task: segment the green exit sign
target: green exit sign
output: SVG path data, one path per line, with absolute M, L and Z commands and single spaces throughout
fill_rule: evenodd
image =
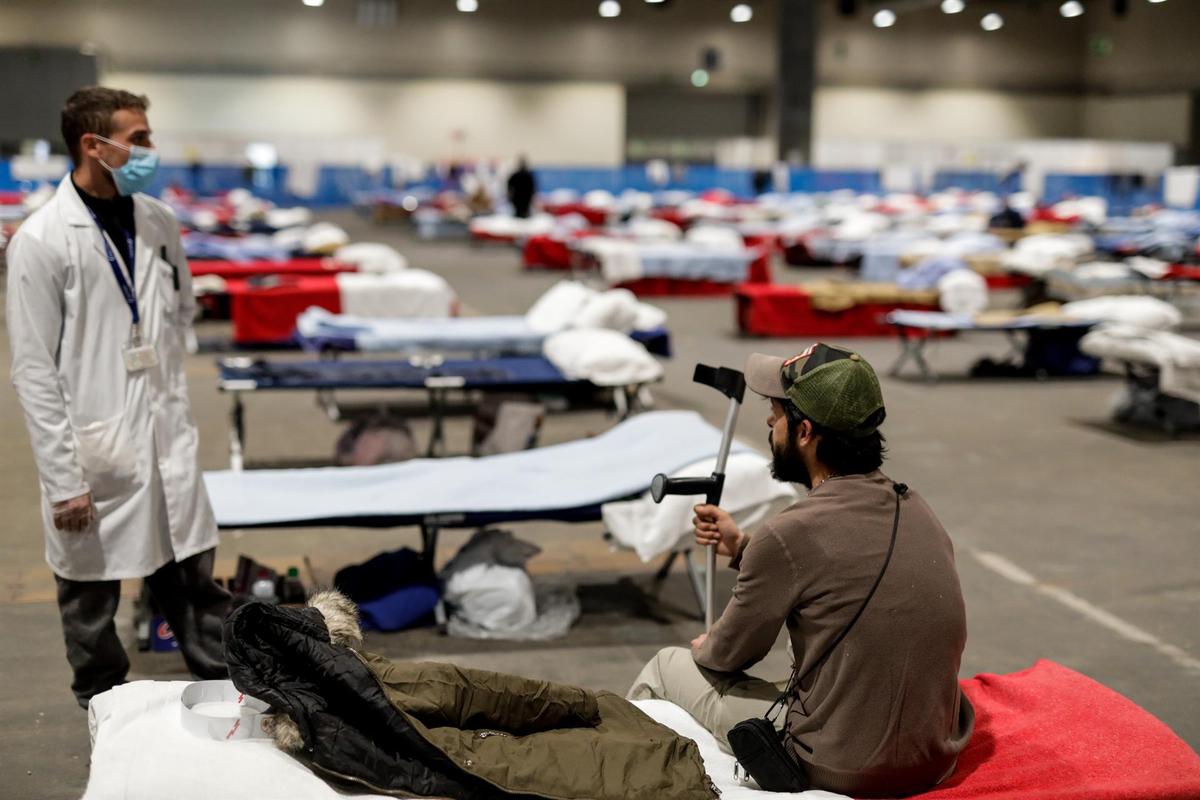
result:
M 1103 34 L 1094 35 L 1089 38 L 1089 51 L 1096 56 L 1106 57 L 1112 55 L 1114 48 L 1114 43 L 1112 37 Z

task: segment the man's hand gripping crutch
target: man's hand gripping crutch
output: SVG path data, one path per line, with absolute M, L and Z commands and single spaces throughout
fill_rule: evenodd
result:
M 705 631 L 710 630 L 714 621 L 716 554 L 719 553 L 733 556 L 741 535 L 731 517 L 719 508 L 725 477 L 726 464 L 731 447 L 738 414 L 745 393 L 745 379 L 740 371 L 697 364 L 694 374 L 694 381 L 714 388 L 726 395 L 730 400 L 714 472 L 708 478 L 670 478 L 662 474 L 656 475 L 652 482 L 651 491 L 653 499 L 659 503 L 666 495 L 705 495 L 705 503 L 696 508 L 697 541 L 707 546 L 705 608 Z M 732 529 L 736 534 L 733 542 L 727 542 L 724 534 Z M 706 527 L 701 531 L 701 518 Z

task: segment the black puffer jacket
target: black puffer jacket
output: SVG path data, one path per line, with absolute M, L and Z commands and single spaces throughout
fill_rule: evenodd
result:
M 337 595 L 349 610 L 349 626 L 336 607 L 289 609 L 255 602 L 238 609 L 226 622 L 225 647 L 232 680 L 239 689 L 272 705 L 296 723 L 304 746 L 298 755 L 327 780 L 358 791 L 458 798 L 528 798 L 620 800 L 627 798 L 707 800 L 717 797 L 694 743 L 659 725 L 617 695 L 443 664 L 393 661 L 330 641 L 330 632 L 355 642 L 354 607 Z

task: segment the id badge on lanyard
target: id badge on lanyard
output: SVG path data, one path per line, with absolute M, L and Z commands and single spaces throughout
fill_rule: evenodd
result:
M 121 268 L 95 213 L 89 208 L 89 212 L 99 228 L 107 259 L 110 267 L 132 316 L 130 339 L 121 351 L 127 372 L 139 372 L 158 365 L 157 351 L 153 345 L 145 343 L 142 336 L 140 315 L 135 288 L 136 281 L 135 272 L 136 249 L 134 241 L 127 231 L 125 233 L 130 261 L 128 280 Z

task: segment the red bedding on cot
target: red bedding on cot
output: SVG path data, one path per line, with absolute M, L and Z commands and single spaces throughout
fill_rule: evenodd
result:
M 553 216 L 564 216 L 572 214 L 577 214 L 584 217 L 590 225 L 601 226 L 607 223 L 609 214 L 607 210 L 586 205 L 581 203 L 546 204 L 542 207 L 545 212 Z
M 1168 266 L 1165 278 L 1170 279 L 1180 279 L 1200 281 L 1200 266 L 1195 265 L 1173 264 Z
M 1031 276 L 1019 273 L 997 274 L 983 275 L 988 290 L 1023 288 L 1029 285 L 1033 280 Z
M 738 330 L 748 335 L 772 337 L 817 336 L 894 336 L 894 328 L 882 319 L 888 312 L 899 309 L 939 310 L 935 307 L 912 304 L 895 304 L 873 303 L 860 304 L 841 311 L 824 311 L 813 308 L 810 295 L 797 285 L 754 285 L 744 284 L 737 287 L 735 298 Z
M 469 229 L 469 234 L 472 240 L 477 242 L 507 244 L 513 244 L 517 242 L 520 237 L 516 234 L 497 234 L 486 231 L 473 229 Z
M 1006 675 L 981 674 L 961 684 L 976 711 L 976 725 L 972 740 L 960 756 L 955 773 L 939 787 L 918 796 L 923 800 L 1195 800 L 1200 797 L 1200 757 L 1162 722 L 1126 698 L 1079 673 L 1044 659 L 1023 671 Z
M 309 307 L 318 306 L 336 314 L 342 311 L 340 292 L 334 275 L 282 275 L 278 285 L 267 287 L 256 287 L 243 280 L 230 281 L 228 286 L 234 343 L 240 344 L 285 342 L 291 338 L 298 316 Z
M 542 234 L 529 237 L 525 242 L 522 252 L 522 259 L 523 267 L 528 270 L 569 270 L 571 266 L 572 251 L 567 240 L 561 237 L 547 234 Z
M 678 279 L 674 278 L 645 278 L 619 283 L 614 287 L 628 289 L 640 297 L 685 296 L 717 296 L 733 294 L 743 287 L 770 287 L 772 279 L 769 253 L 764 251 L 749 264 L 747 283 L 740 284 L 725 283 L 706 280 Z
M 241 261 L 215 260 L 189 260 L 189 267 L 193 277 L 206 276 L 215 276 L 225 279 L 243 279 L 267 275 L 323 275 L 357 271 L 357 266 L 337 261 L 330 258 L 296 258 L 283 261 L 263 260 Z

